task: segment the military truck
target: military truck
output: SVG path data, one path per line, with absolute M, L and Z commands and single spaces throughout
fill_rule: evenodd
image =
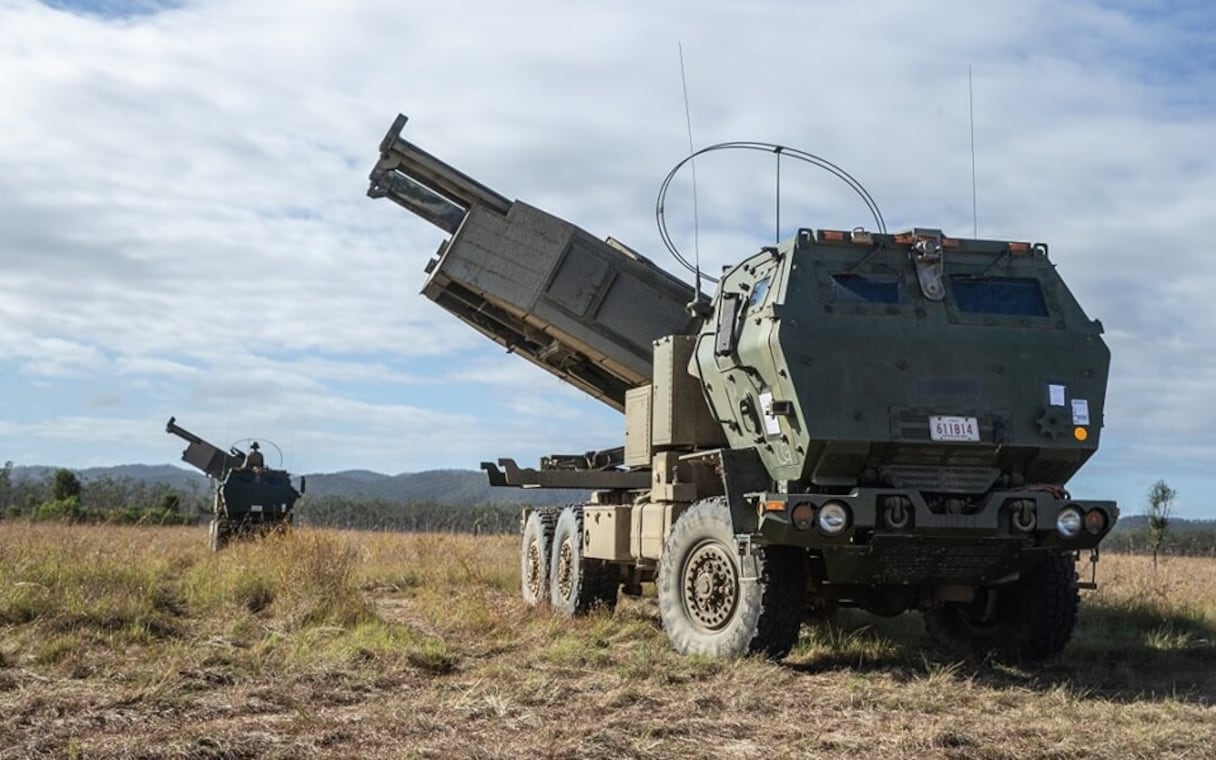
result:
M 267 468 L 258 441 L 252 441 L 249 453 L 234 446 L 224 451 L 175 423 L 175 417 L 170 417 L 165 431 L 187 441 L 188 445 L 181 456 L 183 460 L 205 473 L 214 482 L 212 516 L 209 526 L 209 544 L 212 551 L 218 552 L 234 538 L 251 538 L 288 530 L 293 521 L 293 507 L 305 489 L 305 480 L 301 475 L 298 490 L 293 486 L 290 474 L 283 469 Z
M 588 502 L 523 512 L 520 586 L 525 601 L 577 615 L 654 585 L 663 627 L 679 653 L 784 656 L 793 648 L 804 620 L 847 606 L 887 617 L 919 609 L 931 634 L 946 646 L 1022 661 L 1059 656 L 1075 628 L 1079 588 L 1094 588 L 1098 546 L 1120 514 L 1113 501 L 1073 499 L 1064 486 L 1100 445 L 1109 359 L 1100 324 L 1086 315 L 1053 265 L 1046 244 L 953 237 L 930 227 L 898 232 L 803 228 L 779 245 L 761 247 L 724 272 L 711 301 L 618 240 L 597 238 L 569 222 L 492 190 L 400 137 L 407 118 L 399 115 L 382 141 L 368 195 L 391 200 L 449 233 L 428 265 L 424 294 L 486 337 L 624 414 L 624 445 L 610 450 L 542 458 L 539 468 L 521 468 L 510 458 L 482 464 L 493 485 L 593 489 Z M 1089 554 L 1090 580 L 1080 581 L 1075 564 Z

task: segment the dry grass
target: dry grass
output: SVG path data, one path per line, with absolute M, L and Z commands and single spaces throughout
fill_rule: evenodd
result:
M 1080 627 L 1063 663 L 1035 672 L 955 659 L 930 650 L 916 614 L 888 620 L 844 613 L 829 624 L 809 626 L 787 662 L 726 662 L 677 656 L 668 649 L 652 600 L 625 600 L 615 613 L 570 620 L 526 608 L 518 598 L 517 544 L 513 538 L 304 531 L 210 555 L 201 529 L 81 527 L 0 523 L 0 757 L 254 758 L 361 757 L 725 757 L 1110 758 L 1209 757 L 1216 738 L 1216 560 L 1167 559 L 1155 575 L 1144 557 L 1107 556 L 1100 565 L 1101 590 L 1085 595 Z

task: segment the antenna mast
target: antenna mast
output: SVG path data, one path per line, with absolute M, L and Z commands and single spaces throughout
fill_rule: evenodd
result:
M 699 224 L 695 159 L 691 163 L 693 210 L 694 232 L 694 304 L 699 303 L 701 299 L 701 292 L 700 288 L 701 278 L 699 250 Z M 688 92 L 682 48 L 682 42 L 678 42 L 678 48 L 684 105 L 690 156 L 695 152 L 691 122 Z
M 969 110 L 970 132 L 971 169 L 973 212 L 973 237 L 978 239 L 977 202 L 975 157 L 975 141 L 973 95 L 972 78 L 972 67 L 969 63 L 968 71 Z
M 776 156 L 776 181 L 775 204 L 775 234 L 774 245 L 779 245 L 781 237 L 781 168 L 781 157 L 783 146 L 777 146 L 774 151 Z

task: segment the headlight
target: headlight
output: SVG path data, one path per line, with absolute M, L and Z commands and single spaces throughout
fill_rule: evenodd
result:
M 1057 532 L 1062 538 L 1069 539 L 1077 537 L 1082 529 L 1083 525 L 1083 517 L 1081 512 L 1076 506 L 1069 506 L 1062 510 L 1057 517 Z
M 850 514 L 848 508 L 840 502 L 829 502 L 820 508 L 817 518 L 817 526 L 822 533 L 829 536 L 838 536 L 848 528 L 850 521 Z

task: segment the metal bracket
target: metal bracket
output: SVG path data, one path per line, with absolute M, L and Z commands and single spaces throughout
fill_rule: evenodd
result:
M 919 285 L 924 296 L 931 301 L 941 301 L 946 293 L 942 280 L 943 272 L 942 235 L 939 231 L 914 230 L 913 235 L 914 241 L 909 252 L 909 256 L 916 269 Z
M 747 534 L 737 534 L 735 537 L 737 554 L 739 559 L 740 581 L 745 582 L 753 582 L 759 580 L 760 575 L 757 561 L 752 546 L 752 536 Z
M 750 556 L 752 552 L 752 536 L 749 534 L 739 534 L 735 536 L 737 552 L 739 556 L 742 557 Z
M 1096 575 L 1096 566 L 1100 559 L 1099 548 L 1095 546 L 1090 551 L 1090 559 L 1091 579 L 1088 581 L 1078 581 L 1077 585 L 1079 589 L 1093 590 L 1097 590 Z

